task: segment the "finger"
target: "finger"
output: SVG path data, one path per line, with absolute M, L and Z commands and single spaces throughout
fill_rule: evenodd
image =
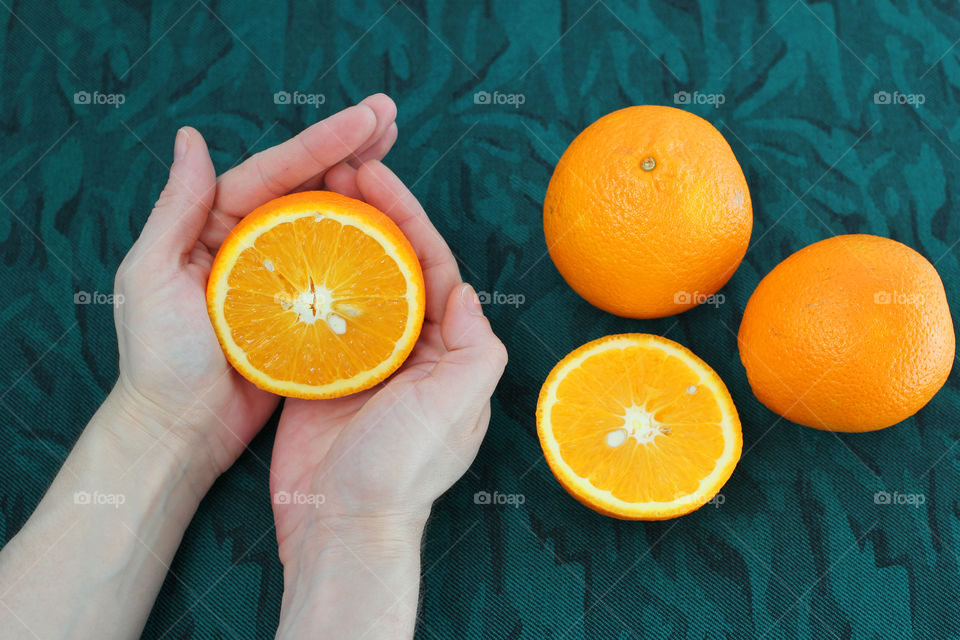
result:
M 444 315 L 441 325 L 441 334 L 447 351 L 439 360 L 429 378 L 445 390 L 435 400 L 454 415 L 462 413 L 467 410 L 479 413 L 494 391 L 507 363 L 507 353 L 505 347 L 493 332 L 489 322 L 484 316 L 478 296 L 470 284 L 462 284 L 451 292 L 446 302 Z
M 357 156 L 359 162 L 355 163 L 351 162 L 351 165 L 357 168 L 365 162 L 372 160 L 382 160 L 388 154 L 398 137 L 398 127 L 394 121 L 387 129 L 381 137 L 370 147 Z
M 395 121 L 391 120 L 385 122 L 382 131 L 378 131 L 378 135 L 373 138 L 368 146 L 355 154 L 348 162 L 355 168 L 359 168 L 362 163 L 369 160 L 382 160 L 387 154 L 392 147 L 396 140 L 398 135 L 398 128 Z M 378 125 L 382 123 L 378 119 Z
M 357 105 L 372 109 L 376 120 L 375 127 L 369 138 L 357 147 L 349 156 L 349 160 L 355 167 L 367 159 L 384 157 L 396 139 L 397 135 L 395 121 L 397 109 L 393 100 L 383 93 L 378 93 L 367 97 Z M 319 189 L 324 183 L 324 174 L 328 168 L 323 167 L 295 187 L 286 189 L 286 192 Z
M 216 174 L 204 140 L 198 131 L 190 127 L 183 127 L 178 131 L 174 147 L 174 161 L 171 167 L 168 180 L 145 224 L 137 243 L 139 255 L 157 258 L 156 263 L 178 264 L 192 251 L 203 228 L 215 197 L 216 185 Z
M 417 200 L 394 173 L 379 161 L 373 160 L 363 164 L 357 172 L 357 184 L 364 200 L 385 213 L 396 223 L 415 249 L 423 271 L 426 290 L 426 317 L 429 321 L 440 322 L 444 315 L 444 309 L 451 291 L 462 281 L 456 261 L 448 246 L 431 222 Z
M 357 164 L 350 163 L 354 169 L 358 169 L 360 165 L 369 160 L 383 160 L 393 147 L 393 145 L 397 140 L 397 122 L 391 122 L 390 125 L 376 141 L 361 153 L 357 154 L 357 158 L 361 161 Z
M 397 107 L 393 100 L 385 94 L 380 93 L 369 96 L 359 103 L 368 107 L 376 114 L 377 124 L 374 132 L 366 142 L 349 158 L 349 162 L 355 169 L 366 159 L 374 158 L 381 159 L 387 152 L 385 150 L 382 155 L 377 156 L 375 152 L 369 155 L 366 154 L 376 145 L 380 144 L 382 138 L 387 135 L 390 129 L 395 127 L 395 121 L 397 113 Z M 392 140 L 390 141 L 387 150 L 396 138 L 395 132 Z
M 356 198 L 361 197 L 355 187 L 356 167 L 354 161 L 346 163 L 341 163 L 331 168 L 325 173 L 313 177 L 297 187 L 294 191 L 300 192 L 325 188 Z M 391 124 L 379 139 L 367 149 L 357 155 L 361 163 L 370 160 L 382 160 L 390 150 L 396 141 L 398 133 L 396 122 Z M 344 181 L 347 176 L 355 183 L 350 195 L 340 188 L 346 185 Z M 354 170 L 350 172 L 344 171 L 343 166 Z M 333 172 L 341 174 L 331 178 Z M 331 180 L 336 186 L 331 187 Z
M 346 196 L 359 199 L 362 195 L 357 185 L 357 170 L 345 162 L 337 165 L 326 172 L 324 179 L 324 185 L 328 190 L 336 192 Z
M 370 107 L 360 104 L 346 109 L 309 127 L 294 137 L 281 144 L 258 153 L 224 174 L 218 181 L 218 195 L 214 207 L 220 212 L 238 217 L 245 215 L 258 206 L 274 198 L 285 195 L 307 180 L 351 156 L 370 140 L 377 127 L 377 116 Z

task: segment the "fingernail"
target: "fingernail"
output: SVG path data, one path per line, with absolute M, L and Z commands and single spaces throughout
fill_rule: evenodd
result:
M 188 134 L 185 128 L 180 128 L 176 135 L 174 151 L 174 161 L 177 161 L 183 158 L 186 153 L 188 145 Z
M 464 284 L 461 289 L 460 296 L 461 302 L 471 315 L 478 316 L 483 316 L 482 306 L 478 295 L 470 284 Z

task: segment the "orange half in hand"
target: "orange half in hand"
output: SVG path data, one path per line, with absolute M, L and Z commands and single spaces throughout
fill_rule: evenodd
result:
M 207 286 L 207 306 L 215 330 L 226 357 L 239 372 L 258 387 L 281 395 L 305 398 L 330 398 L 350 394 L 373 386 L 393 373 L 413 350 L 423 322 L 425 303 L 424 281 L 416 253 L 395 223 L 380 211 L 363 202 L 331 192 L 313 191 L 284 196 L 266 203 L 245 217 L 231 232 L 215 258 Z
M 560 483 L 579 501 L 604 515 L 633 520 L 661 520 L 687 514 L 711 500 L 730 477 L 742 450 L 741 426 L 735 406 L 722 380 L 707 364 L 683 346 L 662 337 L 645 334 L 612 335 L 588 343 L 568 354 L 551 372 L 541 390 L 537 410 L 538 433 L 547 462 Z

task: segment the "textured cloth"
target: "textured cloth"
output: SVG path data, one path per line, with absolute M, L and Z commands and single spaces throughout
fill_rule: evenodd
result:
M 755 400 L 738 359 L 735 336 L 746 301 L 762 276 L 793 251 L 832 234 L 863 232 L 892 237 L 918 250 L 938 267 L 955 312 L 960 298 L 957 241 L 960 229 L 950 190 L 960 168 L 958 110 L 960 12 L 953 3 L 654 1 L 597 0 L 448 2 L 387 0 L 336 3 L 186 0 L 139 3 L 7 1 L 0 10 L 0 247 L 0 406 L 0 543 L 19 530 L 116 377 L 117 355 L 111 308 L 100 301 L 162 187 L 177 127 L 189 123 L 206 135 L 218 172 L 370 93 L 387 91 L 399 104 L 400 139 L 387 161 L 411 187 L 457 255 L 464 277 L 487 296 L 487 312 L 512 357 L 494 400 L 490 430 L 472 470 L 436 504 L 425 541 L 420 638 L 841 638 L 958 638 L 960 452 L 957 375 L 916 418 L 879 433 L 845 436 L 815 431 L 780 420 Z M 589 306 L 566 285 L 546 255 L 540 208 L 556 160 L 579 131 L 608 111 L 644 103 L 680 105 L 712 121 L 730 142 L 750 184 L 755 218 L 751 247 L 718 303 L 658 321 L 623 320 Z M 550 368 L 571 349 L 602 335 L 629 331 L 662 334 L 694 350 L 726 381 L 743 419 L 744 455 L 718 502 L 677 520 L 657 523 L 621 522 L 595 514 L 566 495 L 541 458 L 534 415 L 538 391 Z M 265 638 L 275 633 L 283 584 L 267 491 L 274 420 L 208 495 L 185 537 L 144 634 L 148 638 Z M 903 496 L 923 496 L 920 504 L 902 504 Z

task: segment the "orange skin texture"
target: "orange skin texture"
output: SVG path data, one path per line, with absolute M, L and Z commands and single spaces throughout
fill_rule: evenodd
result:
M 841 235 L 817 242 L 791 255 L 763 278 L 746 306 L 738 337 L 740 356 L 755 395 L 769 409 L 793 422 L 818 429 L 847 432 L 865 432 L 889 427 L 915 414 L 939 391 L 951 371 L 955 352 L 955 333 L 942 281 L 933 265 L 920 254 L 898 241 L 870 235 Z
M 658 318 L 686 311 L 720 289 L 731 278 L 746 252 L 752 229 L 752 206 L 746 179 L 727 141 L 709 122 L 693 114 L 672 107 L 647 105 L 624 108 L 602 117 L 577 136 L 560 159 L 549 184 L 544 205 L 544 232 L 550 256 L 567 283 L 591 304 L 617 315 L 635 318 Z M 655 167 L 647 172 L 641 166 L 646 158 L 654 159 Z
M 382 375 L 369 377 L 361 384 L 346 386 L 334 393 L 312 394 L 292 393 L 287 389 L 273 384 L 257 370 L 244 365 L 227 347 L 217 323 L 213 321 L 214 329 L 226 357 L 232 366 L 259 388 L 281 395 L 311 399 L 325 399 L 353 394 L 376 385 L 391 375 L 401 366 L 415 346 L 423 322 L 425 311 L 425 288 L 419 262 L 415 251 L 397 225 L 386 215 L 374 207 L 362 201 L 329 191 L 305 191 L 282 196 L 262 205 L 243 218 L 230 232 L 217 253 L 208 278 L 206 297 L 208 312 L 212 319 L 216 314 L 216 284 L 223 272 L 232 268 L 238 254 L 238 247 L 246 236 L 263 227 L 273 226 L 275 217 L 281 216 L 290 209 L 315 210 L 332 210 L 353 216 L 368 227 L 375 228 L 391 239 L 405 263 L 415 266 L 414 274 L 417 279 L 417 313 L 411 320 L 415 325 L 414 339 L 398 353 L 390 369 Z

